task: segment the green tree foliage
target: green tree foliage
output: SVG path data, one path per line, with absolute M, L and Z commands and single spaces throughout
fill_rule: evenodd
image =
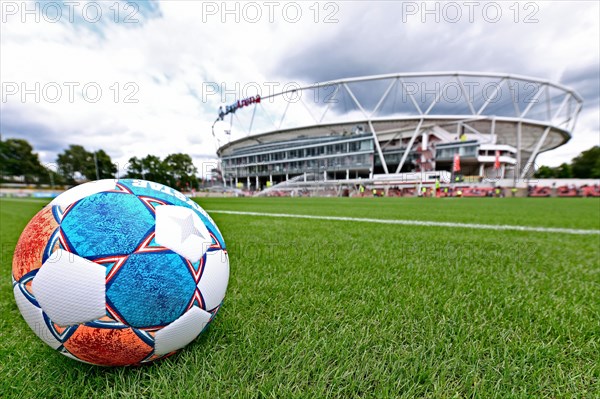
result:
M 164 162 L 169 173 L 169 185 L 181 189 L 186 189 L 197 188 L 198 183 L 196 177 L 197 169 L 193 164 L 190 155 L 179 153 L 169 155 L 165 158 Z
M 551 178 L 555 177 L 555 171 L 553 168 L 546 166 L 542 166 L 535 172 L 534 176 L 537 178 Z
M 94 153 L 87 150 L 82 145 L 71 145 L 57 156 L 56 166 L 57 172 L 43 166 L 40 162 L 37 154 L 33 152 L 33 148 L 26 140 L 16 139 L 0 140 L 0 171 L 2 176 L 25 176 L 26 183 L 49 183 L 58 185 L 67 184 L 74 184 L 81 179 L 92 180 L 116 177 L 117 168 L 107 153 L 103 150 L 99 150 Z M 126 177 L 150 180 L 184 190 L 198 188 L 198 171 L 189 155 L 181 153 L 175 153 L 167 156 L 164 160 L 154 155 L 148 155 L 142 158 L 133 157 L 129 159 Z
M 113 178 L 117 171 L 117 167 L 112 161 L 109 155 L 103 150 L 99 150 L 95 153 L 98 170 L 99 179 Z M 96 180 L 96 169 L 95 164 L 89 165 L 84 174 L 89 180 Z M 94 154 L 92 152 L 92 159 Z
M 163 162 L 159 157 L 152 155 L 148 155 L 141 159 L 134 157 L 130 158 L 128 164 L 126 177 L 131 178 L 148 180 L 164 184 L 168 184 L 168 171 L 165 164 Z
M 168 184 L 168 171 L 165 165 L 159 157 L 152 155 L 148 155 L 143 158 L 141 162 L 143 170 L 143 178 L 147 180 L 153 181 L 165 184 Z
M 71 145 L 64 152 L 58 155 L 57 161 L 59 173 L 64 177 L 67 182 L 74 183 L 76 178 L 81 176 L 89 180 L 94 180 L 98 179 L 113 178 L 117 170 L 110 157 L 105 151 L 100 150 L 95 153 L 89 152 L 82 146 L 78 145 Z M 96 163 L 98 172 L 96 174 Z
M 573 177 L 580 178 L 600 178 L 600 146 L 595 146 L 588 150 L 584 151 L 578 156 L 572 160 L 572 171 Z
M 83 146 L 77 145 L 71 145 L 64 152 L 58 155 L 57 160 L 59 174 L 60 174 L 70 183 L 74 183 L 77 176 L 77 174 L 83 176 L 86 163 L 90 163 L 90 153 L 85 150 Z
M 554 168 L 546 166 L 542 166 L 535 172 L 535 177 L 540 178 L 600 178 L 600 146 L 595 146 L 582 152 L 579 156 L 575 157 L 570 164 L 564 163 Z
M 193 164 L 191 157 L 186 154 L 177 153 L 168 155 L 163 161 L 158 156 L 148 155 L 141 159 L 134 157 L 129 159 L 126 176 L 129 178 L 138 178 L 156 182 L 184 190 L 198 187 L 198 180 L 196 176 L 197 169 Z
M 25 182 L 30 183 L 39 181 L 40 176 L 47 174 L 47 172 L 40 162 L 38 154 L 34 153 L 31 145 L 26 140 L 18 139 L 8 139 L 6 140 L 0 140 L 0 173 L 4 176 L 24 176 Z
M 133 157 L 129 159 L 127 166 L 127 170 L 126 177 L 136 179 L 144 179 L 144 171 L 143 167 L 142 162 L 139 158 L 135 157 Z
M 552 168 L 547 166 L 541 166 L 534 175 L 537 178 L 572 178 L 573 176 L 571 168 L 571 164 L 563 163 L 557 167 Z
M 569 178 L 573 177 L 571 168 L 571 164 L 563 163 L 557 167 L 556 170 L 556 177 L 559 178 Z

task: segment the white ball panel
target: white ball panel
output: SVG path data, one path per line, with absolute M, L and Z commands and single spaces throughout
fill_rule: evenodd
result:
M 161 205 L 156 208 L 156 232 L 155 239 L 157 244 L 168 248 L 192 262 L 196 262 L 201 258 L 212 243 L 210 235 L 205 225 L 194 211 L 186 207 L 167 205 Z
M 219 250 L 206 253 L 206 262 L 204 266 L 204 270 L 201 278 L 198 284 L 199 289 L 205 302 L 206 309 L 211 310 L 217 307 L 223 300 L 228 285 L 229 273 L 229 267 L 228 256 L 225 251 Z
M 163 355 L 182 348 L 188 344 L 196 338 L 210 320 L 211 314 L 199 308 L 194 306 L 184 314 L 166 327 L 158 331 L 155 336 L 155 355 Z
M 56 350 L 61 344 L 54 336 L 48 328 L 45 323 L 42 310 L 27 299 L 21 291 L 20 285 L 16 285 L 13 290 L 17 305 L 23 317 L 29 326 L 35 333 L 38 337 L 51 347 Z
M 209 214 L 197 203 L 194 201 L 189 201 L 188 204 L 197 211 L 199 212 L 210 221 L 215 228 L 220 232 L 216 224 Z
M 72 188 L 56 197 L 53 201 L 50 202 L 50 205 L 58 205 L 64 208 L 77 201 L 86 197 L 100 192 L 114 190 L 118 181 L 117 179 L 106 179 L 102 180 L 94 181 L 82 184 Z
M 55 323 L 61 326 L 66 326 L 86 322 L 97 319 L 105 315 L 105 267 L 63 250 L 59 249 L 42 265 L 32 283 L 32 290 L 38 302 L 42 308 Z

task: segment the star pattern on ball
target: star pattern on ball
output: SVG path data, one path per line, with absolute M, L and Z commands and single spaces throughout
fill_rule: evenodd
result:
M 157 244 L 167 248 L 194 262 L 198 261 L 210 247 L 213 243 L 213 237 L 194 210 L 177 206 L 161 205 L 156 208 L 156 231 L 155 240 Z
M 180 230 L 181 234 L 181 242 L 185 241 L 191 236 L 196 236 L 205 239 L 207 238 L 202 233 L 194 224 L 194 220 L 191 213 L 183 218 L 175 215 L 168 216 L 175 221 Z

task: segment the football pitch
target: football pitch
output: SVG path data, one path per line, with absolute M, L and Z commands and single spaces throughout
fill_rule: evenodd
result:
M 141 367 L 104 368 L 76 362 L 52 350 L 33 334 L 19 313 L 12 294 L 11 275 L 12 251 L 25 224 L 47 202 L 34 200 L 0 199 L 1 243 L 0 398 L 57 398 L 74 397 L 187 398 L 400 397 L 563 398 L 599 398 L 600 390 L 600 200 L 575 198 L 436 199 L 396 198 L 213 198 L 198 200 L 219 226 L 229 250 L 231 271 L 228 291 L 221 311 L 208 330 L 179 353 L 163 361 Z

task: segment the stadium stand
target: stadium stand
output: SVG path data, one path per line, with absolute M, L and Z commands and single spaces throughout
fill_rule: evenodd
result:
M 557 188 L 557 196 L 562 197 L 576 197 L 578 196 L 578 192 L 577 188 L 573 185 L 569 186 L 570 185 L 565 185 Z
M 529 191 L 529 195 L 527 196 L 534 197 L 550 197 L 552 193 L 552 188 L 550 187 L 546 187 L 532 186 Z
M 595 185 L 591 186 L 589 185 L 585 185 L 580 188 L 580 195 L 583 197 L 600 197 L 600 185 Z

